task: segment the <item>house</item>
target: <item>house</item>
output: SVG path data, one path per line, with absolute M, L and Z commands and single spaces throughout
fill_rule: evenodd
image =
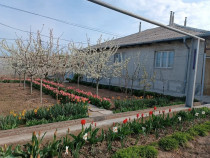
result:
M 134 62 L 132 56 L 137 56 L 140 52 L 139 62 L 144 64 L 147 72 L 150 76 L 155 73 L 155 81 L 151 83 L 150 91 L 152 91 L 171 95 L 180 96 L 185 96 L 188 84 L 189 74 L 189 66 L 192 62 L 196 62 L 192 58 L 192 56 L 195 56 L 195 41 L 191 37 L 160 27 L 153 28 L 143 31 L 120 38 L 113 41 L 119 45 L 119 49 L 115 55 L 114 60 L 121 61 L 127 58 L 132 58 L 128 66 L 129 72 L 134 71 Z M 174 16 L 170 16 L 169 25 L 173 27 L 186 32 L 206 39 L 205 42 L 200 41 L 200 48 L 199 53 L 197 75 L 196 80 L 195 95 L 200 96 L 203 94 L 206 95 L 210 95 L 210 31 L 194 28 L 186 26 L 186 18 L 184 26 L 179 25 L 174 23 Z M 119 86 L 124 86 L 124 78 L 119 77 L 117 78 L 112 78 L 111 81 L 107 79 L 104 79 L 99 82 L 102 84 L 109 84 Z M 139 74 L 139 79 L 134 81 L 134 89 L 143 89 L 142 85 L 139 84 L 141 79 L 142 74 Z M 127 87 L 131 87 L 131 82 L 130 80 Z

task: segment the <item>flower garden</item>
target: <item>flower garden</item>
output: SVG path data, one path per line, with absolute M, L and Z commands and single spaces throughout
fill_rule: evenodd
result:
M 76 135 L 71 133 L 71 129 L 68 129 L 66 135 L 61 138 L 57 138 L 57 131 L 54 132 L 53 140 L 48 142 L 49 143 L 42 144 L 42 142 L 46 133 L 40 133 L 33 132 L 31 142 L 24 145 L 24 147 L 18 145 L 14 147 L 5 145 L 6 146 L 0 148 L 0 156 L 5 157 L 78 157 L 101 157 L 128 158 L 139 157 L 152 158 L 158 156 L 159 151 L 174 151 L 180 148 L 184 148 L 188 142 L 198 138 L 198 136 L 206 136 L 210 131 L 210 124 L 209 120 L 210 116 L 210 110 L 207 108 L 193 109 L 189 109 L 186 111 L 181 111 L 176 113 L 169 109 L 169 113 L 165 115 L 165 111 L 160 111 L 161 115 L 154 115 L 154 112 L 158 110 L 155 106 L 154 110 L 149 112 L 149 117 L 145 118 L 144 113 L 140 114 L 137 114 L 134 120 L 128 118 L 124 120 L 122 124 L 117 123 L 113 123 L 113 125 L 106 130 L 97 128 L 97 123 L 93 122 L 87 127 L 85 119 L 81 120 L 82 131 Z
M 31 141 L 23 146 L 18 145 L 4 146 L 0 148 L 0 157 L 32 157 L 36 158 L 41 157 L 45 158 L 52 157 L 100 157 L 103 155 L 104 157 L 125 158 L 141 157 L 150 158 L 157 157 L 160 151 L 175 151 L 179 148 L 183 148 L 190 141 L 200 136 L 206 136 L 210 131 L 210 125 L 209 121 L 210 116 L 210 112 L 209 108 L 189 109 L 186 111 L 175 112 L 169 107 L 167 115 L 165 110 L 162 111 L 157 108 L 183 103 L 183 99 L 168 96 L 158 95 L 146 95 L 146 97 L 140 96 L 136 96 L 128 98 L 109 98 L 97 96 L 90 92 L 87 92 L 71 86 L 65 86 L 62 84 L 42 79 L 42 92 L 53 97 L 58 102 L 55 105 L 38 107 L 31 110 L 24 110 L 20 112 L 11 111 L 9 115 L 0 118 L 0 130 L 12 129 L 24 126 L 30 126 L 84 118 L 81 121 L 82 131 L 76 134 L 72 133 L 70 128 L 65 135 L 58 139 L 56 130 L 54 134 L 53 140 L 48 142 L 43 141 L 46 133 L 37 132 L 33 132 Z M 88 104 L 92 104 L 100 108 L 109 109 L 116 113 L 152 108 L 155 110 L 149 112 L 149 118 L 143 113 L 137 113 L 135 119 L 126 118 L 121 124 L 113 122 L 111 127 L 97 128 L 97 122 L 93 122 L 87 127 L 85 118 L 88 118 Z M 35 79 L 32 83 L 33 88 L 40 90 L 40 79 Z M 1 83 L 18 83 L 20 80 L 12 79 L 2 79 Z M 25 80 L 26 84 L 30 85 L 31 80 Z M 153 113 L 159 111 L 159 116 Z

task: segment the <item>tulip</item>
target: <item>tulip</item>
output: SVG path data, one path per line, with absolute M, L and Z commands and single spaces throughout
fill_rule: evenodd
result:
M 118 132 L 118 128 L 117 127 L 113 127 L 113 132 L 116 133 Z
M 170 112 L 173 110 L 169 109 L 169 113 Z
M 126 124 L 128 120 L 127 121 L 127 117 L 123 122 L 125 124 Z
M 154 106 L 154 110 L 158 109 L 156 108 L 158 107 Z
M 81 120 L 81 124 L 84 125 L 86 124 L 86 120 Z
M 137 119 L 139 118 L 139 113 L 136 115 Z
M 153 111 L 151 111 L 150 110 L 149 115 L 152 115 L 153 113 Z

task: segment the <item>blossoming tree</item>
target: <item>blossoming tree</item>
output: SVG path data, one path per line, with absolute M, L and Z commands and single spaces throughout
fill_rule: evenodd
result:
M 95 79 L 96 83 L 96 93 L 98 97 L 98 89 L 99 83 L 101 79 L 106 78 L 106 79 L 110 78 L 110 74 L 112 74 L 112 77 L 116 77 L 120 76 L 124 64 L 124 60 L 123 62 L 114 62 L 114 55 L 117 51 L 118 50 L 118 46 L 116 45 L 111 41 L 106 41 L 102 43 L 102 38 L 99 38 L 97 42 L 97 45 L 93 46 L 91 46 L 89 40 L 88 42 L 88 46 L 85 51 L 86 51 L 86 60 L 87 77 Z

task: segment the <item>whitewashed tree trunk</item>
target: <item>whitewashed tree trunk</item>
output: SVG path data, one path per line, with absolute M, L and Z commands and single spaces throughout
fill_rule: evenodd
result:
M 41 78 L 40 83 L 40 102 L 42 105 L 42 82 L 43 78 Z
M 30 89 L 30 94 L 32 94 L 33 88 L 32 90 L 33 84 L 33 76 L 31 76 Z
M 98 91 L 99 83 L 99 79 L 97 79 L 96 82 L 96 94 L 98 97 Z
M 21 85 L 21 75 L 19 73 L 19 88 Z
M 26 77 L 26 73 L 24 73 L 24 81 L 23 86 L 25 90 L 25 83 Z

